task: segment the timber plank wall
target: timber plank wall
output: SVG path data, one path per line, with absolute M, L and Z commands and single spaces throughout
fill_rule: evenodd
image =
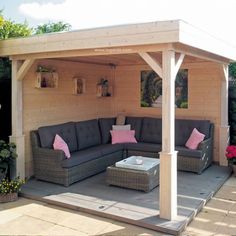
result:
M 110 67 L 106 66 L 95 65 L 55 60 L 45 60 L 43 61 L 37 61 L 32 67 L 23 81 L 23 108 L 24 112 L 23 114 L 26 151 L 26 176 L 30 176 L 33 174 L 32 157 L 29 132 L 41 126 L 56 124 L 71 121 L 79 121 L 102 117 L 110 117 L 114 111 L 112 105 L 113 97 L 107 98 L 96 98 L 96 85 L 100 78 L 104 78 L 105 75 L 110 77 L 111 71 Z M 58 74 L 58 88 L 40 88 L 42 89 L 35 88 L 36 70 L 38 65 L 42 65 L 46 67 L 54 68 Z M 80 95 L 73 95 L 74 85 L 73 76 L 85 78 L 85 93 Z

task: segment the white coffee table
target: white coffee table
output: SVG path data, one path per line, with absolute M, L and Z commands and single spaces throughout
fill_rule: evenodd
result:
M 158 159 L 145 157 L 139 156 L 131 156 L 127 158 L 115 163 L 115 165 L 116 167 L 132 169 L 137 170 L 142 170 L 147 171 L 155 166 L 159 165 L 160 164 L 160 160 Z
M 108 167 L 107 169 L 106 182 L 111 185 L 128 188 L 148 192 L 154 188 L 159 185 L 159 166 L 160 162 L 159 159 L 144 157 L 136 156 L 132 156 L 118 162 L 113 166 Z M 142 160 L 142 164 L 137 164 L 141 162 L 138 160 Z

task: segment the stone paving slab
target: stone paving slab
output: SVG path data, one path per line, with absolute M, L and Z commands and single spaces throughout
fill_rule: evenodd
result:
M 16 202 L 1 204 L 2 208 L 0 210 L 0 235 L 33 235 L 58 236 L 56 235 L 71 236 L 75 235 L 77 236 L 100 235 L 119 236 L 123 235 L 132 236 L 136 235 L 149 236 L 157 236 L 164 235 L 154 231 L 110 220 L 95 216 L 89 215 L 84 213 L 63 208 L 32 200 L 30 199 L 20 198 Z
M 103 218 L 72 210 L 24 198 L 20 198 L 18 201 L 4 204 L 0 204 L 0 235 L 40 235 L 51 236 L 64 235 L 62 236 L 70 235 L 89 236 L 87 235 L 106 236 L 151 236 L 168 235 L 143 228 L 108 219 Z M 222 235 L 229 236 L 236 235 L 236 201 L 228 200 L 229 196 L 226 194 L 221 198 L 217 198 L 216 195 L 204 206 L 202 210 L 189 225 L 181 235 L 186 236 L 213 235 L 212 236 Z M 231 177 L 218 192 L 221 193 L 230 182 L 230 186 L 235 186 L 234 191 L 236 192 L 236 177 Z
M 231 236 L 236 235 L 236 201 L 232 199 L 232 192 L 236 192 L 236 177 L 231 177 L 211 200 L 207 204 L 202 210 L 189 225 L 183 235 L 189 236 L 206 235 L 210 235 L 215 236 L 219 235 L 223 236 Z M 229 195 L 227 192 L 229 185 L 231 191 Z
M 175 234 L 179 234 L 206 203 L 222 185 L 227 179 L 231 173 L 228 167 L 210 166 L 203 174 L 199 175 L 193 173 L 183 172 L 178 172 L 178 218 L 172 221 L 164 220 L 159 218 L 159 187 L 148 193 L 106 185 L 105 176 L 105 172 L 74 184 L 69 187 L 62 186 L 45 182 L 34 180 L 29 181 L 22 190 L 23 196 L 62 206 L 71 209 L 75 209 L 125 222 L 144 227 L 165 233 Z

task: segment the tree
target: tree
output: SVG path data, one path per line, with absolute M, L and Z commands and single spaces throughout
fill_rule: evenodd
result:
M 36 35 L 37 34 L 42 34 L 54 32 L 67 31 L 69 31 L 71 29 L 71 25 L 67 23 L 65 23 L 61 21 L 54 23 L 46 23 L 42 25 L 38 25 L 34 30 Z
M 10 79 L 11 77 L 11 62 L 8 57 L 0 57 L 0 80 L 3 79 Z
M 236 79 L 236 62 L 232 63 L 229 65 L 229 77 L 234 78 L 232 79 Z
M 5 19 L 2 13 L 2 10 L 0 10 L 0 40 L 11 38 L 21 37 L 25 37 L 30 35 L 32 34 L 32 30 L 28 25 L 26 22 L 23 24 L 13 22 L 15 21 Z M 10 79 L 11 77 L 11 63 L 9 59 L 5 57 L 1 57 L 0 60 L 0 79 Z
M 6 19 L 3 15 L 3 11 L 1 9 L 0 12 L 0 41 L 2 38 L 2 40 L 10 38 L 23 37 L 29 36 L 33 34 L 33 31 L 35 31 L 35 34 L 41 34 L 53 32 L 66 31 L 70 30 L 71 26 L 70 24 L 61 22 L 62 21 L 55 23 L 49 23 L 37 26 L 34 30 L 28 26 L 27 21 L 23 24 L 19 23 L 15 23 L 14 21 Z M 11 77 L 11 63 L 9 59 L 7 58 L 0 58 L 0 79 L 2 78 L 6 78 L 10 79 Z
M 32 34 L 32 29 L 30 28 L 26 22 L 24 24 L 18 23 L 13 22 L 15 21 L 5 19 L 3 15 L 2 16 L 2 11 L 0 11 L 0 40 L 3 39 L 13 38 L 20 37 L 24 37 L 28 36 Z

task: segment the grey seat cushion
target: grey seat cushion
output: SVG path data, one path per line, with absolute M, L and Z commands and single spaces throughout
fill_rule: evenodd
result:
M 162 143 L 162 120 L 158 118 L 150 118 L 144 117 L 146 118 L 143 118 L 142 128 L 141 135 L 140 140 L 141 138 L 141 142 L 153 143 L 160 144 Z
M 115 152 L 122 151 L 124 148 L 124 144 L 102 144 L 104 145 L 100 145 L 102 154 L 105 155 L 107 155 Z
M 175 145 L 178 146 L 185 146 L 185 144 L 190 136 L 194 128 L 195 128 L 200 132 L 204 134 L 205 134 L 205 139 L 209 138 L 210 134 L 210 121 L 208 120 L 185 120 L 177 119 L 175 122 Z
M 56 125 L 41 127 L 38 130 L 39 135 L 41 144 L 41 147 L 46 148 L 53 148 L 53 144 L 55 137 L 56 133 L 57 134 L 62 137 L 62 138 L 67 144 L 71 153 L 78 150 L 76 134 L 75 127 L 75 123 L 73 122 L 67 122 L 69 123 L 65 123 Z
M 117 118 L 100 118 L 99 121 L 100 133 L 101 131 L 102 144 L 112 143 L 111 142 L 111 137 L 110 130 L 112 130 L 112 125 L 115 125 L 116 119 Z
M 68 168 L 79 165 L 80 164 L 102 157 L 102 155 L 100 145 L 99 146 L 91 147 L 87 149 L 86 149 L 71 153 L 71 158 L 67 159 L 64 159 L 61 164 L 62 167 L 64 168 Z
M 140 143 L 129 143 L 125 144 L 125 148 L 128 150 L 132 150 L 148 152 L 155 152 L 157 153 L 161 151 L 161 146 L 160 144 L 156 144 L 150 143 L 138 142 Z
M 92 120 L 77 122 L 76 125 L 76 129 L 78 149 L 79 150 L 94 146 L 101 144 L 101 139 L 100 132 L 98 124 L 98 120 L 94 119 Z
M 140 141 L 140 137 L 141 133 L 142 125 L 143 118 L 141 117 L 127 117 L 126 120 L 126 124 L 130 124 L 131 126 L 131 130 L 135 130 L 135 137 L 137 141 Z
M 203 153 L 202 150 L 192 150 L 182 146 L 177 146 L 176 145 L 175 150 L 178 151 L 178 156 L 183 156 L 197 158 L 202 158 Z

